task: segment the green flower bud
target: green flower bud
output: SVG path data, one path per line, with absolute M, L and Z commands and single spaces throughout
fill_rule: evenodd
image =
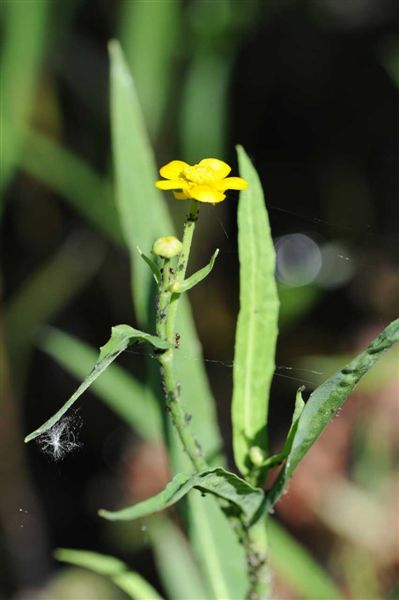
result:
M 157 239 L 154 243 L 152 251 L 155 255 L 168 259 L 179 255 L 182 249 L 182 244 L 176 237 L 172 236 L 165 236 Z
M 179 293 L 181 289 L 181 285 L 180 283 L 176 281 L 172 281 L 169 286 L 169 291 L 173 293 Z
M 265 461 L 265 457 L 264 453 L 260 447 L 256 446 L 252 446 L 249 450 L 249 457 L 252 463 L 256 466 L 260 466 Z

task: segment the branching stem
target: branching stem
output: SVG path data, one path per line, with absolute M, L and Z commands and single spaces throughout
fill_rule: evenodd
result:
M 203 454 L 202 448 L 189 427 L 189 420 L 180 401 L 180 390 L 174 374 L 174 356 L 176 349 L 176 317 L 180 294 L 171 292 L 171 285 L 183 283 L 186 273 L 192 240 L 199 211 L 199 202 L 192 201 L 188 215 L 184 225 L 182 248 L 175 270 L 171 269 L 169 259 L 162 259 L 161 272 L 162 277 L 159 288 L 156 322 L 157 335 L 170 343 L 172 347 L 157 356 L 161 367 L 161 375 L 166 403 L 166 408 L 169 412 L 184 449 L 190 459 L 194 468 L 197 472 L 210 468 Z M 266 536 L 263 520 L 249 529 L 244 527 L 239 518 L 231 514 L 226 506 L 221 504 L 221 508 L 230 522 L 244 548 L 246 553 L 250 587 L 247 598 L 251 600 L 266 600 L 269 596 L 269 577 L 266 562 Z

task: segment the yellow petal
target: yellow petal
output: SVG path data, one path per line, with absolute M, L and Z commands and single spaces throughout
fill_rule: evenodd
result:
M 196 186 L 190 190 L 190 197 L 191 197 L 201 202 L 215 204 L 220 202 L 225 199 L 225 194 L 224 194 L 212 187 L 208 186 Z
M 185 200 L 190 198 L 190 196 L 183 192 L 178 192 L 174 191 L 173 194 L 176 199 L 181 200 Z
M 183 184 L 182 180 L 177 179 L 173 179 L 175 180 L 160 180 L 155 182 L 155 186 L 160 189 L 162 190 L 181 189 Z
M 247 188 L 248 186 L 248 182 L 244 179 L 240 177 L 229 177 L 218 183 L 218 189 L 222 191 L 229 189 L 238 190 L 242 190 Z
M 220 179 L 227 177 L 231 170 L 231 167 L 226 163 L 218 159 L 212 158 L 208 158 L 200 161 L 199 165 L 202 167 L 211 168 Z
M 179 178 L 184 168 L 188 167 L 189 165 L 183 161 L 175 160 L 170 162 L 163 166 L 160 170 L 160 175 L 168 179 L 175 179 Z

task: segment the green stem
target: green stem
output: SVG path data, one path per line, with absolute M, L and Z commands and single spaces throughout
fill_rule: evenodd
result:
M 247 600 L 268 600 L 270 597 L 270 574 L 268 566 L 268 550 L 266 526 L 266 519 L 261 519 L 250 528 L 245 530 L 242 542 L 246 553 L 247 567 L 250 585 L 247 596 Z
M 174 279 L 178 284 L 184 281 L 191 249 L 192 240 L 199 212 L 199 203 L 194 200 L 191 203 L 190 207 L 184 226 L 184 230 L 182 242 L 182 250 L 179 256 L 178 262 Z M 177 310 L 180 298 L 180 294 L 172 294 L 168 314 L 166 325 L 166 339 L 173 344 L 175 333 L 175 326 Z
M 204 456 L 200 445 L 189 427 L 189 418 L 180 402 L 180 391 L 174 375 L 174 356 L 176 349 L 176 335 L 175 326 L 180 294 L 170 292 L 170 286 L 172 282 L 183 283 L 186 273 L 194 231 L 199 211 L 199 202 L 192 201 L 184 226 L 184 230 L 182 242 L 182 248 L 175 271 L 169 267 L 169 260 L 163 259 L 157 309 L 156 322 L 157 335 L 171 343 L 172 347 L 158 356 L 161 369 L 162 383 L 166 400 L 166 407 L 169 412 L 184 449 L 197 472 L 209 468 Z M 269 596 L 269 574 L 266 561 L 266 535 L 264 522 L 258 523 L 248 529 L 243 526 L 239 519 L 230 514 L 226 506 L 221 505 L 222 509 L 242 543 L 246 553 L 250 587 L 247 598 L 251 600 L 266 600 Z
M 171 280 L 172 271 L 169 266 L 169 261 L 164 259 L 162 267 L 162 280 L 160 284 L 156 322 L 157 335 L 170 342 L 174 346 L 158 356 L 161 367 L 161 375 L 166 401 L 166 408 L 170 412 L 173 422 L 183 446 L 197 472 L 205 469 L 209 466 L 204 458 L 202 449 L 189 427 L 190 420 L 180 402 L 180 392 L 174 374 L 174 357 L 176 342 L 175 321 L 180 294 L 174 294 L 169 291 Z M 184 227 L 184 231 L 182 243 L 182 249 L 173 279 L 180 284 L 184 279 L 187 267 L 195 225 L 198 216 L 199 208 L 198 202 L 193 200 Z

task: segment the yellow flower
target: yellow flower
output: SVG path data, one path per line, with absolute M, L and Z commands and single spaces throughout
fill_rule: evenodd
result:
M 243 190 L 248 186 L 248 182 L 244 179 L 239 177 L 227 177 L 231 170 L 230 166 L 223 161 L 213 158 L 207 158 L 192 166 L 182 161 L 176 160 L 170 162 L 160 169 L 160 175 L 166 179 L 155 182 L 156 187 L 162 190 L 180 190 L 173 193 L 177 199 L 194 199 L 200 202 L 215 204 L 224 200 L 226 196 L 225 192 L 230 189 L 237 190 Z

